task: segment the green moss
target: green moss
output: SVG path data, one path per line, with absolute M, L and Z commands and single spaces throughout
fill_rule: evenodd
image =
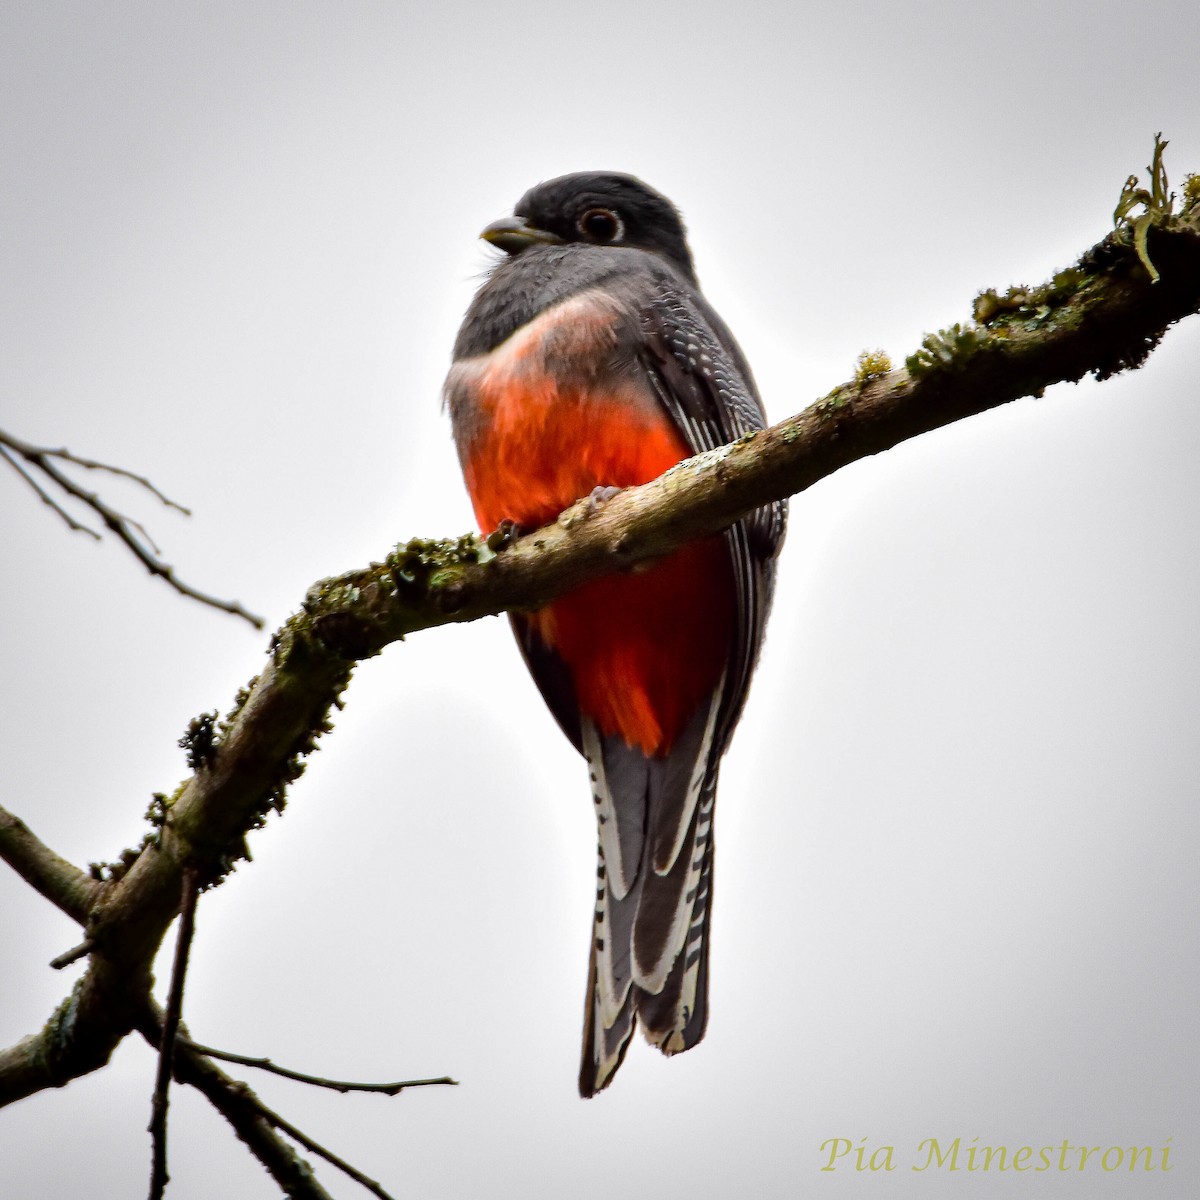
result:
M 817 401 L 812 407 L 813 411 L 823 415 L 835 412 L 846 407 L 854 394 L 844 385 L 839 385 L 832 390 L 824 397 Z
M 75 982 L 69 995 L 59 1004 L 46 1023 L 43 1029 L 43 1043 L 52 1053 L 57 1052 L 71 1042 L 85 984 L 85 977 L 81 976 Z
M 1113 214 L 1114 224 L 1120 230 L 1131 230 L 1135 249 L 1152 282 L 1157 282 L 1160 276 L 1147 254 L 1147 234 L 1151 225 L 1164 223 L 1172 216 L 1174 205 L 1174 194 L 1170 192 L 1162 154 L 1169 143 L 1162 140 L 1161 133 L 1156 133 L 1152 160 L 1148 168 L 1150 189 L 1139 187 L 1138 175 L 1131 175 L 1126 181 Z M 1135 217 L 1130 214 L 1140 205 L 1145 210 Z
M 974 320 L 981 325 L 987 325 L 1003 314 L 1018 311 L 1028 303 L 1028 289 L 1023 287 L 1010 287 L 1002 297 L 995 289 L 988 289 L 978 294 L 974 299 L 972 308 Z
M 1020 285 L 1008 288 L 1002 295 L 994 289 L 988 289 L 977 295 L 973 303 L 973 315 L 976 322 L 994 335 L 1016 324 L 1031 331 L 1054 323 L 1057 319 L 1057 310 L 1067 303 L 1087 282 L 1088 276 L 1082 269 L 1071 267 L 1057 272 L 1050 281 L 1036 288 Z
M 428 540 L 415 538 L 396 548 L 387 556 L 383 565 L 399 590 L 410 588 L 437 589 L 446 585 L 452 578 L 455 569 L 465 565 L 486 563 L 495 558 L 497 552 L 515 538 L 515 528 L 510 521 L 484 539 L 474 534 L 465 534 L 455 539 Z
M 888 355 L 881 349 L 874 350 L 862 350 L 855 361 L 854 382 L 860 389 L 870 382 L 885 376 L 892 371 L 893 365 Z
M 151 828 L 144 834 L 139 846 L 123 849 L 114 861 L 88 863 L 88 873 L 92 879 L 102 882 L 115 882 L 123 878 L 130 868 L 147 848 L 156 848 L 160 845 L 163 831 L 169 823 L 171 810 L 182 795 L 187 785 L 187 781 L 181 782 L 170 796 L 160 792 L 153 793 L 150 803 L 144 815 Z
M 270 812 L 282 812 L 286 806 L 288 786 L 303 775 L 307 759 L 318 747 L 318 738 L 332 730 L 331 711 L 342 707 L 342 693 L 350 680 L 352 664 L 347 663 L 335 683 L 329 706 L 317 716 L 314 723 L 298 735 L 285 754 L 274 778 L 266 782 L 260 801 L 242 829 L 225 846 L 203 845 L 203 830 L 176 829 L 189 855 L 194 855 L 205 874 L 203 888 L 215 887 L 251 853 L 244 837 L 249 830 L 263 827 Z M 216 711 L 193 718 L 179 742 L 193 771 L 201 771 L 215 761 L 223 742 L 236 725 L 258 681 L 257 676 L 238 692 L 230 711 L 218 723 Z M 172 824 L 170 815 L 192 780 L 183 781 L 170 796 L 155 792 L 145 815 L 150 827 L 137 847 L 123 850 L 113 862 L 89 863 L 91 878 L 107 883 L 121 879 L 146 849 L 159 847 L 164 830 Z M 294 613 L 272 639 L 271 647 L 277 669 L 274 686 L 284 688 L 300 686 L 300 676 L 316 649 L 309 613 Z M 337 595 L 340 587 L 349 592 L 355 590 L 335 582 L 324 595 Z M 319 590 L 305 600 L 311 608 L 323 594 Z
M 219 747 L 216 724 L 218 715 L 215 710 L 210 713 L 202 713 L 191 719 L 184 733 L 176 743 L 185 750 L 187 764 L 191 770 L 196 771 L 208 766 L 215 760 Z
M 344 607 L 351 606 L 359 600 L 361 595 L 360 589 L 355 585 L 342 583 L 333 586 L 322 592 L 321 599 L 324 605 L 335 607 Z
M 944 370 L 963 364 L 988 340 L 989 334 L 987 328 L 977 328 L 956 323 L 948 328 L 926 336 L 918 350 L 906 358 L 906 368 L 910 376 L 915 379 L 934 370 Z
M 157 844 L 157 833 L 151 841 L 151 835 L 147 834 L 138 848 L 125 848 L 114 862 L 89 862 L 88 873 L 92 879 L 102 882 L 116 882 L 123 878 L 133 864 L 148 845 Z
M 205 888 L 217 886 L 235 869 L 239 861 L 252 858 L 244 833 L 264 827 L 271 812 L 282 814 L 287 804 L 289 787 L 304 774 L 307 759 L 319 748 L 318 739 L 333 729 L 331 711 L 343 707 L 342 694 L 351 676 L 351 667 L 348 663 L 327 708 L 320 714 L 314 725 L 299 734 L 284 757 L 273 780 L 268 783 L 261 800 L 247 822 L 245 830 L 234 838 L 231 843 L 215 855 L 210 877 L 204 884 Z M 298 629 L 294 624 L 285 634 L 284 641 L 295 647 L 301 642 Z M 288 677 L 286 667 L 277 682 L 278 686 L 288 686 Z M 293 665 L 297 656 L 293 653 L 290 657 Z
M 1185 177 L 1182 185 L 1183 201 L 1183 207 L 1186 212 L 1200 203 L 1200 174 L 1191 173 Z
M 152 793 L 152 799 L 144 815 L 146 820 L 153 826 L 160 829 L 166 825 L 170 806 L 167 796 L 163 793 Z
M 256 674 L 236 693 L 233 705 L 217 725 L 217 735 L 218 741 L 223 740 L 244 708 L 259 678 Z

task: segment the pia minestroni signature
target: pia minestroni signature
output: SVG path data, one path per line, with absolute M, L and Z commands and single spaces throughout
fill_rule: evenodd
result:
M 821 1171 L 888 1172 L 903 1169 L 919 1171 L 998 1173 L 1003 1172 L 1075 1172 L 1090 1171 L 1143 1173 L 1173 1170 L 1170 1158 L 1172 1138 L 1167 1138 L 1161 1146 L 1126 1144 L 1113 1144 L 1108 1146 L 1075 1144 L 1066 1139 L 1054 1145 L 979 1145 L 979 1137 L 946 1139 L 926 1138 L 919 1143 L 914 1153 L 902 1154 L 892 1145 L 869 1146 L 867 1137 L 859 1139 L 857 1145 L 851 1138 L 833 1137 L 820 1144 Z

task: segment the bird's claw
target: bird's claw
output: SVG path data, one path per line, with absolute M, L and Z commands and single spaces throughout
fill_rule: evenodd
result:
M 488 549 L 495 553 L 509 546 L 519 538 L 523 531 L 519 524 L 509 518 L 503 518 L 499 523 L 496 529 L 487 535 L 486 542 Z
M 622 491 L 620 487 L 608 485 L 596 485 L 587 499 L 589 514 L 594 515 L 609 501 Z

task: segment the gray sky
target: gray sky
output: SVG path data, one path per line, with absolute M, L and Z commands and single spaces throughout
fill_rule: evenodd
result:
M 702 1046 L 669 1062 L 637 1042 L 611 1091 L 585 1104 L 575 1093 L 596 839 L 582 765 L 541 705 L 501 620 L 421 634 L 360 668 L 335 731 L 234 878 L 203 902 L 184 1015 L 198 1039 L 318 1072 L 370 1079 L 453 1074 L 462 1087 L 387 1098 L 324 1094 L 266 1077 L 249 1080 L 266 1101 L 401 1196 L 807 1196 L 1194 1196 L 1200 1186 L 1196 1020 L 1200 539 L 1195 471 L 1200 327 L 1193 318 L 1134 375 L 1050 391 L 855 465 L 796 500 L 765 657 L 721 781 L 710 1031 Z M 196 514 L 189 522 L 101 480 L 148 525 L 184 578 L 282 621 L 316 578 L 382 557 L 396 540 L 460 533 L 471 521 L 438 396 L 455 330 L 489 257 L 475 235 L 535 181 L 578 168 L 639 173 L 684 209 L 702 283 L 747 350 L 772 417 L 790 414 L 847 377 L 861 348 L 883 346 L 900 362 L 925 332 L 964 318 L 978 289 L 1041 280 L 1103 234 L 1126 174 L 1143 170 L 1161 128 L 1174 183 L 1200 166 L 1193 3 L 936 4 L 432 6 L 344 3 L 9 5 L 0 17 L 2 424 L 25 437 L 143 470 Z M 144 806 L 186 772 L 176 738 L 196 712 L 226 708 L 261 662 L 267 637 L 176 597 L 117 550 L 67 533 L 11 474 L 0 473 L 3 543 L 0 750 L 3 802 L 74 862 L 108 859 L 141 837 Z M 5 1197 L 139 1196 L 146 1186 L 152 1055 L 131 1040 L 103 1072 L 0 1112 Z M 78 939 L 70 923 L 0 869 L 0 1043 L 38 1029 L 72 982 L 45 964 Z M 1171 1145 L 1172 1172 L 911 1172 L 925 1138 L 982 1145 Z M 171 1198 L 275 1196 L 273 1184 L 201 1100 L 180 1088 L 171 1105 Z M 896 1147 L 893 1173 L 821 1172 L 823 1141 Z M 354 1187 L 320 1167 L 335 1195 Z

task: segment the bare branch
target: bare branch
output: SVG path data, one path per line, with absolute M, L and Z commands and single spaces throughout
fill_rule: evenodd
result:
M 108 505 L 97 493 L 86 490 L 58 467 L 61 462 L 126 478 L 138 484 L 166 506 L 188 515 L 191 511 L 168 498 L 145 477 L 125 469 L 74 455 L 64 448 L 56 449 L 35 446 L 0 430 L 0 454 L 53 510 L 75 531 L 83 532 L 99 540 L 100 534 L 77 521 L 39 485 L 33 476 L 19 464 L 13 456 L 19 456 L 59 487 L 66 495 L 78 500 L 98 516 L 106 528 L 126 546 L 151 574 L 160 577 L 179 593 L 206 605 L 242 618 L 258 629 L 265 627 L 264 619 L 246 610 L 239 602 L 222 600 L 195 589 L 178 578 L 172 566 L 161 560 L 158 548 L 142 524 Z
M 216 1056 L 202 1052 L 182 1031 L 176 1041 L 177 1058 L 174 1073 L 179 1081 L 197 1086 L 230 1122 L 239 1136 L 290 1195 L 326 1196 L 312 1175 L 311 1168 L 275 1137 L 271 1130 L 278 1130 L 311 1152 L 323 1158 L 382 1200 L 394 1200 L 377 1181 L 372 1180 L 264 1104 L 245 1084 L 232 1080 L 207 1060 Z M 151 1044 L 164 1044 L 167 1038 L 169 1014 L 164 1014 L 150 1000 L 138 1029 Z M 290 1188 L 295 1185 L 276 1172 L 281 1168 L 291 1176 L 303 1171 L 307 1190 L 293 1192 Z
M 167 1118 L 169 1103 L 168 1095 L 176 1048 L 176 1040 L 180 1024 L 185 979 L 194 932 L 194 924 L 198 893 L 198 878 L 195 868 L 185 867 L 182 876 L 180 918 L 166 1012 L 162 1024 L 162 1034 L 159 1050 L 159 1062 L 152 1104 L 152 1112 L 149 1130 L 152 1136 L 152 1169 L 149 1193 L 150 1200 L 161 1200 L 169 1178 L 167 1167 Z
M 54 970 L 61 970 L 91 953 L 95 948 L 95 942 L 90 938 L 86 938 L 81 943 L 51 960 L 49 964 Z
M 173 509 L 186 516 L 192 516 L 192 510 L 169 498 L 147 478 L 122 467 L 77 456 L 64 447 L 56 449 L 42 448 L 41 453 L 48 457 L 56 458 L 90 470 L 100 471 L 131 480 L 150 493 L 166 507 Z
M 263 1105 L 246 1085 L 229 1077 L 210 1061 L 190 1050 L 185 1036 L 177 1040 L 173 1073 L 177 1082 L 196 1087 L 228 1121 L 237 1135 L 261 1163 L 287 1196 L 297 1200 L 333 1200 L 316 1178 L 311 1166 L 277 1133 Z M 156 1048 L 161 1044 L 165 1014 L 152 999 L 148 998 L 137 1020 L 137 1029 L 151 1046 Z
M 263 1118 L 276 1128 L 311 1152 L 321 1157 L 382 1200 L 394 1200 L 377 1181 L 371 1179 L 304 1133 L 281 1116 L 256 1100 Z
M 0 440 L 0 455 L 34 491 L 42 501 L 54 511 L 64 522 L 70 531 L 83 533 L 98 541 L 102 540 L 100 533 L 75 519 L 50 496 L 13 456 L 6 445 Z M 0 431 L 0 439 L 5 437 Z
M 0 806 L 0 856 L 37 891 L 81 924 L 87 926 L 90 912 L 102 888 L 101 884 L 47 847 L 19 818 Z
M 238 1065 L 247 1066 L 310 1085 L 331 1089 L 343 1093 L 353 1092 L 378 1093 L 393 1096 L 408 1088 L 441 1085 L 457 1086 L 459 1082 L 447 1076 L 436 1078 L 409 1080 L 386 1083 L 365 1083 L 344 1081 L 315 1076 L 278 1065 L 268 1058 L 241 1055 L 188 1041 L 188 1048 L 201 1055 Z

